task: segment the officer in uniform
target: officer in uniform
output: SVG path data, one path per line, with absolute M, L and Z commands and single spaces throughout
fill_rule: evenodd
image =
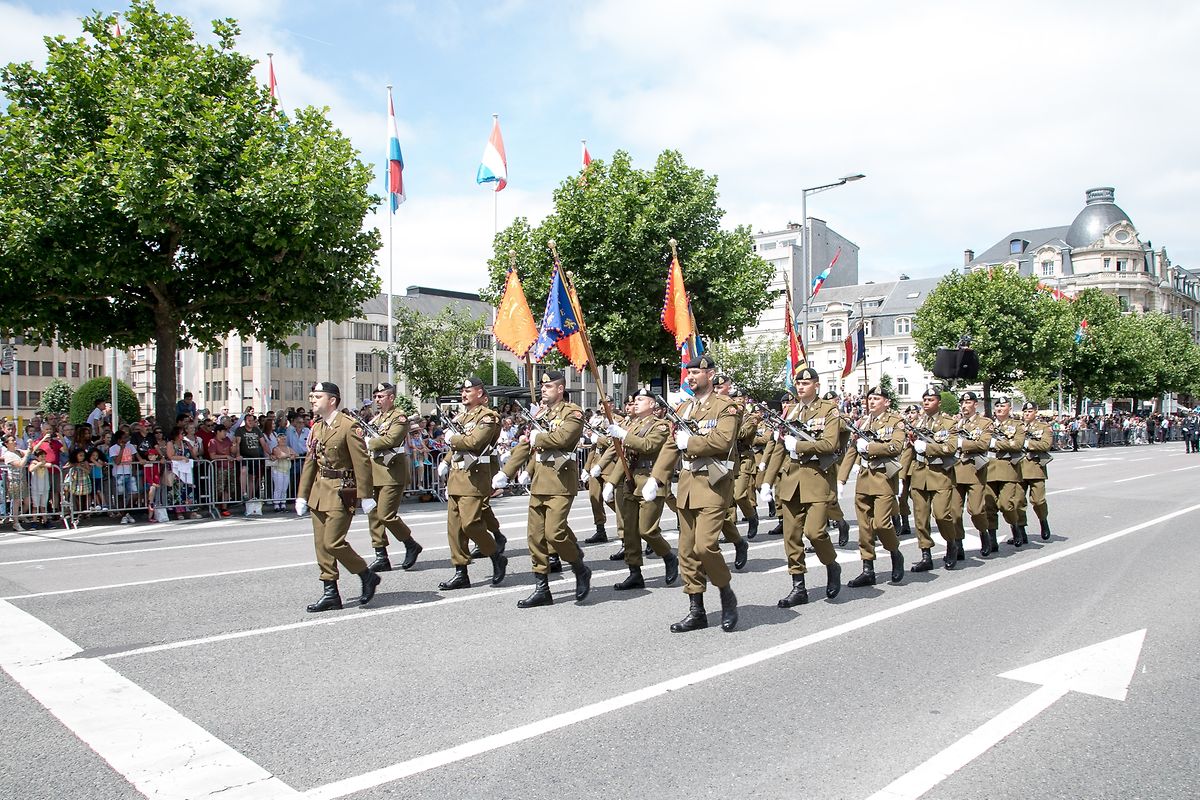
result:
M 500 435 L 500 416 L 488 403 L 488 397 L 482 381 L 478 376 L 470 376 L 461 383 L 460 401 L 465 410 L 454 421 L 462 433 L 451 433 L 448 442 L 450 448 L 438 466 L 439 475 L 447 480 L 447 534 L 455 573 L 449 580 L 439 583 L 439 589 L 445 591 L 471 587 L 468 568 L 471 558 L 466 545 L 468 539 L 476 544 L 482 556 L 489 557 L 493 567 L 492 585 L 498 585 L 506 575 L 508 560 L 499 550 L 496 540 L 489 530 L 486 511 L 492 491 L 491 485 L 495 456 L 492 451 Z
M 748 558 L 748 541 L 741 535 L 736 526 L 737 513 L 736 506 L 736 485 L 740 462 L 740 455 L 737 449 L 738 445 L 736 441 L 732 460 L 734 464 L 734 499 L 730 506 L 725 520 L 722 526 L 722 536 L 725 541 L 733 543 L 735 548 L 734 568 L 739 570 L 745 568 Z M 745 407 L 741 401 L 731 398 L 733 383 L 727 375 L 717 373 L 713 380 L 713 392 L 731 400 L 738 416 L 738 430 L 735 438 L 741 438 L 745 418 Z
M 745 539 L 753 539 L 757 534 L 759 524 L 754 483 L 757 472 L 757 456 L 755 442 L 758 437 L 761 420 L 761 415 L 750 407 L 749 399 L 738 387 L 733 387 L 727 396 L 741 404 L 743 420 L 738 433 L 738 472 L 736 480 L 734 497 L 735 505 L 740 510 L 748 525 Z
M 913 572 L 923 572 L 933 569 L 932 555 L 931 513 L 947 546 L 944 562 L 947 569 L 954 569 L 961 533 L 954 506 L 955 499 L 953 466 L 957 449 L 957 437 L 951 434 L 955 424 L 954 419 L 941 411 L 939 391 L 931 387 L 922 394 L 922 412 L 909 428 L 914 432 L 911 446 L 914 452 L 910 493 L 918 543 L 922 554 L 921 561 L 909 568 Z
M 1006 397 L 999 397 L 994 404 L 994 418 L 990 447 L 996 456 L 985 468 L 989 488 L 995 496 L 997 507 L 1011 527 L 1014 541 L 1021 541 L 1026 523 L 1025 500 L 1024 489 L 1020 481 L 1021 463 L 1024 459 L 1024 425 L 1011 416 L 1011 401 Z M 990 529 L 984 533 L 981 555 L 986 556 L 998 551 L 995 511 L 993 514 Z
M 829 505 L 827 514 L 829 522 L 834 523 L 839 533 L 837 547 L 847 546 L 849 539 L 849 526 L 840 504 L 840 499 L 853 468 L 855 452 L 850 446 L 851 432 L 843 422 L 839 413 L 838 422 L 839 429 L 838 446 L 838 464 L 836 474 L 836 495 Z M 838 393 L 832 390 L 823 394 L 823 399 L 832 402 L 836 407 L 838 403 Z
M 1047 476 L 1047 466 L 1051 460 L 1052 433 L 1048 425 L 1038 417 L 1038 408 L 1035 403 L 1025 402 L 1022 411 L 1022 420 L 1024 424 L 1024 448 L 1027 456 L 1021 463 L 1021 478 L 1023 486 L 1028 493 L 1029 502 L 1040 522 L 1040 534 L 1043 541 L 1049 540 L 1051 536 L 1045 487 Z M 1022 545 L 1029 542 L 1022 528 Z
M 992 437 L 992 421 L 977 412 L 978 397 L 973 391 L 967 391 L 960 394 L 960 414 L 955 423 L 953 433 L 958 437 L 959 459 L 954 468 L 956 499 L 954 504 L 959 535 L 956 545 L 956 558 L 960 561 L 965 559 L 962 541 L 965 536 L 963 509 L 965 504 L 973 525 L 979 533 L 981 541 L 990 537 L 990 525 L 996 518 L 996 499 L 982 474 L 989 459 L 989 444 Z
M 570 564 L 576 580 L 575 599 L 583 602 L 590 590 L 591 569 L 584 563 L 582 552 L 567 523 L 567 518 L 579 487 L 579 469 L 576 463 L 576 447 L 583 432 L 583 412 L 579 406 L 566 400 L 565 377 L 561 371 L 548 371 L 541 377 L 541 398 L 545 411 L 538 419 L 544 430 L 532 430 L 529 435 L 529 449 L 520 455 L 514 450 L 505 466 L 517 469 L 528 464 L 530 491 L 527 534 L 535 582 L 534 592 L 517 603 L 519 609 L 553 604 L 553 598 L 548 585 L 550 544 L 558 556 Z
M 376 507 L 373 497 L 372 469 L 363 438 L 355 430 L 354 422 L 338 410 L 341 401 L 339 388 L 331 382 L 318 382 L 311 388 L 309 400 L 316 421 L 311 431 L 309 455 L 303 466 L 295 506 L 299 516 L 310 510 L 316 556 L 324 591 L 320 599 L 306 608 L 313 613 L 343 608 L 337 584 L 339 576 L 338 563 L 361 579 L 362 592 L 358 602 L 363 606 L 372 599 L 381 580 L 346 540 L 353 512 L 343 500 L 342 490 L 353 482 L 355 492 L 368 516 Z
M 855 490 L 855 505 L 859 529 L 859 549 L 863 564 L 863 572 L 848 582 L 848 586 L 856 588 L 876 584 L 874 561 L 876 557 L 874 542 L 877 536 L 891 555 L 890 581 L 894 584 L 901 582 L 904 575 L 904 561 L 894 523 L 900 454 L 905 448 L 905 434 L 900 415 L 890 410 L 890 401 L 879 386 L 868 390 L 866 399 L 868 414 L 859 420 L 859 428 L 868 435 L 857 440 L 850 463 L 859 465 Z
M 370 570 L 377 573 L 393 570 L 387 551 L 388 533 L 405 545 L 405 557 L 401 565 L 404 570 L 412 569 L 423 547 L 413 539 L 411 530 L 399 514 L 403 494 L 410 481 L 411 462 L 407 447 L 407 440 L 410 425 L 407 415 L 395 405 L 396 390 L 393 384 L 384 382 L 374 386 L 373 397 L 379 412 L 370 422 L 379 435 L 368 439 L 366 444 L 371 457 L 374 493 L 377 506 L 368 515 L 370 536 L 376 559 L 370 564 Z
M 584 540 L 584 544 L 595 544 L 607 542 L 608 538 L 605 527 L 607 518 L 604 501 L 602 497 L 603 481 L 601 477 L 603 470 L 599 465 L 600 460 L 610 443 L 607 437 L 592 432 L 587 434 L 587 438 L 591 445 L 584 466 L 588 476 L 587 482 L 589 499 L 595 528 L 595 533 Z
M 616 590 L 642 589 L 646 585 L 641 570 L 643 562 L 642 539 L 646 541 L 665 562 L 665 584 L 671 586 L 679 576 L 679 560 L 660 534 L 659 521 L 665 501 L 665 495 L 659 495 L 663 485 L 653 473 L 659 453 L 670 438 L 670 425 L 653 414 L 656 406 L 653 393 L 649 389 L 641 388 L 632 397 L 632 415 L 624 424 L 612 423 L 608 426 L 608 436 L 622 444 L 625 461 L 633 478 L 633 485 L 629 484 L 620 459 L 611 459 L 604 476 L 603 497 L 615 499 L 617 516 L 624 546 L 624 559 L 630 572 L 628 577 L 614 586 Z
M 894 524 L 899 537 L 909 536 L 912 532 L 908 518 L 911 512 L 910 503 L 911 475 L 915 453 L 911 447 L 906 447 L 903 451 L 900 458 L 900 470 L 898 474 L 900 485 L 898 496 L 898 514 Z M 914 423 L 920 412 L 916 405 L 911 404 L 904 409 L 904 424 L 909 427 Z
M 797 372 L 795 383 L 797 402 L 787 412 L 786 420 L 797 423 L 809 432 L 811 439 L 803 439 L 778 430 L 783 437 L 767 467 L 759 499 L 765 502 L 773 497 L 783 508 L 784 533 L 789 572 L 793 580 L 791 592 L 776 604 L 783 609 L 808 603 L 804 540 L 807 535 L 817 556 L 827 570 L 826 597 L 832 600 L 841 589 L 841 569 L 826 529 L 829 504 L 835 497 L 836 466 L 839 458 L 837 448 L 842 427 L 837 406 L 832 402 L 818 398 L 819 374 L 810 366 Z

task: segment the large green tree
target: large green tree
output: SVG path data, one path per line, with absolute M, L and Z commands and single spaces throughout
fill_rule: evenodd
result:
M 1200 349 L 1192 339 L 1190 331 L 1181 320 L 1159 312 L 1150 312 L 1139 315 L 1128 315 L 1124 319 L 1132 329 L 1129 340 L 1134 343 L 1136 356 L 1132 368 L 1122 376 L 1115 394 L 1131 397 L 1136 402 L 1140 398 L 1148 398 L 1157 404 L 1163 394 L 1177 392 L 1192 393 L 1200 380 Z
M 1075 398 L 1075 414 L 1080 415 L 1085 398 L 1099 399 L 1125 393 L 1132 374 L 1140 369 L 1138 362 L 1142 345 L 1138 339 L 1137 323 L 1133 315 L 1122 314 L 1116 298 L 1097 289 L 1083 290 L 1072 302 L 1060 301 L 1072 328 L 1068 346 L 1060 362 L 1063 390 Z M 1087 321 L 1086 332 L 1081 338 L 1074 335 L 1083 320 Z
M 457 392 L 465 375 L 477 374 L 489 383 L 491 374 L 491 352 L 477 348 L 478 337 L 484 332 L 485 320 L 457 304 L 450 304 L 434 315 L 427 315 L 406 307 L 399 307 L 394 310 L 397 342 L 382 353 L 385 358 L 391 358 L 398 373 L 404 377 L 407 389 L 411 394 L 427 400 Z
M 700 333 L 706 340 L 734 340 L 772 302 L 768 287 L 775 268 L 753 253 L 749 227 L 722 229 L 716 178 L 686 164 L 680 153 L 668 150 L 660 154 L 652 170 L 637 169 L 626 152 L 616 151 L 611 161 L 596 160 L 581 174 L 566 178 L 554 192 L 554 210 L 537 228 L 521 217 L 496 236 L 494 257 L 489 261 L 491 282 L 483 294 L 496 301 L 509 265 L 509 249 L 517 253 L 517 268 L 536 319 L 540 317 L 547 296 L 552 265 L 548 242 L 555 241 L 565 269 L 573 272 L 587 329 L 598 361 L 627 372 L 629 385 L 637 385 L 642 365 L 678 364 L 678 352 L 670 335 L 661 327 L 660 318 L 670 261 L 669 239 L 677 240 L 683 275 Z
M 783 381 L 788 355 L 787 339 L 780 337 L 758 336 L 727 343 L 719 342 L 712 346 L 711 351 L 721 370 L 732 378 L 734 384 L 757 400 L 776 400 L 785 388 Z
M 234 20 L 213 21 L 214 43 L 200 44 L 185 18 L 158 12 L 151 0 L 134 0 L 117 37 L 112 16 L 98 13 L 81 20 L 85 37 L 47 39 L 46 69 L 12 63 L 0 71 L 0 86 L 10 103 L 0 115 L 0 303 L 4 308 L 0 333 L 57 339 L 62 346 L 131 346 L 153 341 L 157 346 L 155 412 L 163 424 L 173 421 L 176 392 L 176 352 L 183 346 L 211 346 L 232 330 L 278 348 L 302 324 L 349 319 L 379 288 L 372 264 L 380 242 L 377 230 L 363 231 L 363 219 L 377 199 L 370 194 L 371 171 L 321 110 L 305 107 L 290 117 L 278 109 L 251 73 L 255 61 L 233 49 L 239 30 Z

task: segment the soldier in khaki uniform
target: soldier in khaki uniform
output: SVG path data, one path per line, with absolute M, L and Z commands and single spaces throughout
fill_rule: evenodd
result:
M 632 416 L 621 424 L 614 422 L 608 426 L 608 435 L 622 443 L 625 459 L 633 476 L 633 486 L 629 485 L 624 468 L 618 459 L 611 459 L 604 475 L 604 497 L 613 497 L 624 546 L 624 559 L 630 570 L 629 576 L 614 586 L 616 590 L 640 589 L 646 586 L 640 569 L 643 563 L 642 542 L 643 538 L 663 560 L 666 568 L 665 583 L 670 587 L 679 576 L 679 560 L 661 535 L 659 523 L 666 497 L 660 494 L 663 485 L 653 473 L 660 451 L 670 439 L 670 425 L 653 413 L 656 406 L 653 393 L 644 388 L 633 394 Z
M 868 414 L 859 420 L 858 426 L 867 436 L 860 436 L 851 452 L 855 454 L 851 462 L 859 465 L 855 490 L 855 504 L 859 529 L 859 549 L 863 564 L 863 572 L 848 582 L 848 586 L 856 588 L 877 583 L 873 564 L 876 557 L 874 542 L 877 536 L 891 555 L 890 581 L 894 584 L 901 582 L 904 575 L 904 561 L 894 523 L 900 454 L 905 448 L 906 438 L 900 415 L 890 410 L 890 401 L 879 386 L 868 390 L 866 399 Z
M 483 556 L 490 558 L 493 568 L 492 585 L 498 585 L 506 575 L 508 560 L 499 550 L 496 540 L 489 530 L 486 513 L 492 491 L 491 485 L 495 456 L 492 451 L 500 435 L 500 416 L 488 404 L 488 397 L 482 379 L 473 375 L 462 382 L 460 400 L 464 410 L 455 420 L 455 424 L 463 433 L 452 433 L 448 438 L 449 449 L 438 466 L 438 474 L 447 480 L 447 534 L 455 573 L 449 580 L 439 583 L 439 589 L 445 591 L 471 587 L 468 569 L 471 557 L 467 549 L 467 540 L 474 542 Z
M 841 569 L 836 560 L 836 552 L 826 529 L 829 504 L 835 497 L 836 468 L 838 461 L 837 447 L 842 427 L 837 406 L 832 402 L 818 398 L 819 374 L 812 367 L 806 367 L 797 373 L 795 381 L 796 403 L 787 412 L 785 419 L 798 424 L 809 432 L 811 439 L 799 438 L 781 429 L 782 439 L 766 469 L 760 499 L 765 502 L 773 496 L 783 508 L 784 537 L 792 590 L 776 604 L 783 609 L 808 603 L 804 539 L 808 538 L 817 556 L 827 570 L 826 597 L 832 600 L 841 589 Z
M 738 387 L 734 387 L 730 392 L 730 398 L 741 404 L 743 420 L 738 432 L 738 472 L 735 481 L 734 501 L 736 508 L 740 509 L 748 525 L 745 539 L 753 539 L 757 534 L 759 522 L 756 493 L 754 484 L 757 473 L 757 454 L 755 450 L 755 442 L 758 437 L 761 416 L 750 407 L 749 400 Z
M 1028 493 L 1029 503 L 1040 522 L 1040 537 L 1044 541 L 1051 539 L 1051 532 L 1048 520 L 1048 506 L 1046 498 L 1045 484 L 1047 479 L 1047 466 L 1053 458 L 1050 452 L 1053 437 L 1049 426 L 1039 418 L 1037 405 L 1027 401 L 1022 408 L 1022 420 L 1024 424 L 1024 448 L 1027 456 L 1021 463 L 1021 478 L 1023 486 Z M 1022 545 L 1029 542 L 1023 530 L 1022 537 Z
M 954 419 L 940 410 L 940 393 L 930 386 L 922 396 L 922 412 L 909 429 L 915 432 L 911 446 L 914 452 L 910 492 L 917 537 L 922 556 L 920 561 L 909 569 L 913 572 L 923 572 L 933 569 L 931 553 L 934 544 L 931 535 L 931 514 L 936 521 L 939 532 L 948 544 L 944 564 L 947 569 L 953 569 L 957 560 L 958 541 L 961 535 L 954 507 L 955 502 L 953 466 L 957 449 L 957 437 L 952 435 Z
M 829 505 L 827 512 L 828 523 L 833 523 L 839 532 L 837 547 L 847 546 L 849 539 L 849 526 L 840 504 L 840 500 L 851 473 L 855 461 L 853 448 L 849 447 L 852 433 L 839 416 L 838 459 L 836 473 L 836 495 Z M 838 404 L 838 393 L 831 390 L 824 394 L 822 399 Z
M 912 533 L 908 517 L 911 513 L 910 502 L 911 476 L 915 453 L 911 447 L 906 447 L 901 455 L 899 476 L 900 484 L 898 496 L 898 514 L 895 527 L 900 537 L 908 536 Z M 911 426 L 916 420 L 919 414 L 919 410 L 916 405 L 909 404 L 904 410 L 904 422 L 906 426 Z
M 306 608 L 312 613 L 343 608 L 338 588 L 338 563 L 360 578 L 362 587 L 359 603 L 363 606 L 372 599 L 381 580 L 346 541 L 353 511 L 345 506 L 341 492 L 343 485 L 353 480 L 357 496 L 368 515 L 377 504 L 373 498 L 372 469 L 364 442 L 349 416 L 339 413 L 340 389 L 330 382 L 318 382 L 311 388 L 309 400 L 316 421 L 310 435 L 309 454 L 302 468 L 296 503 L 296 513 L 301 516 L 311 510 L 316 558 L 324 588 L 323 597 Z
M 404 570 L 412 569 L 423 547 L 413 539 L 411 530 L 399 514 L 405 488 L 410 484 L 411 460 L 407 448 L 407 440 L 410 425 L 407 415 L 395 405 L 395 386 L 385 382 L 374 386 L 373 398 L 380 412 L 371 420 L 371 425 L 379 435 L 368 439 L 366 445 L 371 457 L 374 493 L 377 506 L 368 515 L 370 536 L 376 559 L 369 566 L 374 573 L 392 571 L 392 566 L 387 551 L 388 533 L 405 545 L 405 558 L 401 565 Z
M 597 469 L 601 457 L 610 444 L 609 439 L 594 432 L 586 433 L 586 438 L 591 444 L 584 466 L 585 470 L 588 474 L 588 493 L 595 529 L 595 533 L 584 540 L 584 544 L 595 544 L 608 542 L 606 530 L 607 515 L 602 494 L 603 490 L 602 469 Z
M 1024 425 L 1011 416 L 1011 401 L 1006 397 L 999 397 L 994 404 L 994 419 L 989 446 L 996 457 L 987 464 L 986 471 L 988 486 L 996 498 L 997 507 L 1011 527 L 1015 540 L 1020 540 L 1026 521 L 1024 489 L 1020 481 L 1021 463 L 1024 459 Z M 984 535 L 981 555 L 986 556 L 998 551 L 995 511 L 989 528 Z
M 529 435 L 529 449 L 520 453 L 514 450 L 505 466 L 518 470 L 527 463 L 530 483 L 530 494 L 527 535 L 535 581 L 534 592 L 517 603 L 519 609 L 553 604 L 553 598 L 548 585 L 550 544 L 557 555 L 570 564 L 576 580 L 575 599 L 582 602 L 590 591 L 591 569 L 584 563 L 582 551 L 567 523 L 570 508 L 579 489 L 579 468 L 576 462 L 576 447 L 583 432 L 583 412 L 579 406 L 566 400 L 565 377 L 561 371 L 549 371 L 543 374 L 540 386 L 544 413 L 538 418 L 543 430 L 533 430 Z
M 965 559 L 962 540 L 965 536 L 963 517 L 964 503 L 974 526 L 979 533 L 981 540 L 989 538 L 989 525 L 996 517 L 996 499 L 983 474 L 989 460 L 989 444 L 992 434 L 992 421 L 977 412 L 978 397 L 973 391 L 967 391 L 960 394 L 960 411 L 952 432 L 957 438 L 959 458 L 953 470 L 956 496 L 955 508 L 959 537 L 956 547 L 956 559 L 960 561 Z
M 713 387 L 714 392 L 731 400 L 738 416 L 737 423 L 738 427 L 735 436 L 735 447 L 731 460 L 734 465 L 734 496 L 722 527 L 722 537 L 726 541 L 734 544 L 735 550 L 734 568 L 739 570 L 745 568 L 748 558 L 748 541 L 741 535 L 736 526 L 737 517 L 736 496 L 737 479 L 740 463 L 740 456 L 736 439 L 741 437 L 745 418 L 745 406 L 741 401 L 732 398 L 733 385 L 731 379 L 726 375 L 718 373 L 714 376 Z

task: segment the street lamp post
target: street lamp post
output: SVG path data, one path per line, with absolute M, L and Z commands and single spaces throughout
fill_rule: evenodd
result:
M 807 198 L 810 194 L 814 194 L 844 185 L 849 182 L 856 181 L 865 178 L 864 174 L 859 173 L 845 176 L 834 182 L 817 186 L 802 189 L 802 202 L 801 209 L 802 225 L 801 238 L 803 269 L 803 289 L 804 293 L 802 311 L 802 328 L 803 338 L 808 338 L 809 310 L 810 306 L 812 273 L 811 244 L 807 214 Z

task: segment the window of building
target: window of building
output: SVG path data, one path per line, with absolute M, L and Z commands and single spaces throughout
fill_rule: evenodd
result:
M 72 362 L 70 366 L 71 368 L 71 377 L 77 379 L 80 377 L 80 366 L 78 362 Z
M 368 383 L 356 384 L 356 394 L 359 405 L 362 405 L 371 400 L 373 388 L 373 384 Z
M 1010 240 L 1010 254 L 1019 254 L 1023 253 L 1026 242 L 1021 239 Z
M 314 349 L 310 349 L 306 351 L 306 364 L 309 369 L 317 369 L 317 351 Z
M 777 246 L 777 242 L 765 242 L 760 245 L 760 250 L 774 250 Z
M 375 332 L 376 326 L 365 322 L 352 322 L 352 338 L 360 340 L 366 340 L 371 341 L 375 340 Z
M 901 365 L 908 365 L 910 356 L 909 347 L 906 346 L 897 347 L 897 363 Z
M 29 391 L 28 396 L 29 406 L 36 406 L 40 403 L 41 395 L 41 391 Z
M 3 407 L 7 408 L 11 407 L 11 394 L 10 390 L 4 390 L 0 392 L 0 403 Z
M 811 341 L 813 340 L 817 340 L 817 336 L 818 326 L 814 324 L 811 324 L 808 326 L 806 339 Z
M 17 361 L 17 375 L 23 375 L 38 376 L 40 368 L 39 366 L 39 362 L 33 361 Z
M 492 338 L 490 334 L 480 334 L 475 337 L 475 348 L 482 350 L 490 350 L 492 347 Z
M 52 377 L 54 374 L 54 362 L 50 361 L 41 361 L 41 373 L 43 377 Z
M 1130 310 L 1130 301 L 1128 296 L 1124 295 L 1118 295 L 1119 308 L 1121 312 L 1126 312 Z
M 270 399 L 273 401 L 277 401 L 281 399 L 281 388 L 280 381 L 276 380 L 272 380 L 270 384 Z
M 832 340 L 843 338 L 843 327 L 841 321 L 836 321 L 828 323 L 828 339 Z
M 67 366 L 66 362 L 58 362 L 58 366 L 57 373 L 58 377 L 66 377 L 67 371 Z
M 778 242 L 778 247 L 788 247 L 796 245 L 796 239 L 792 238 L 790 239 L 785 239 Z
M 18 397 L 18 407 L 28 407 L 29 405 L 26 391 L 18 391 L 17 395 Z
M 241 349 L 241 367 L 250 367 L 253 363 L 253 345 L 243 345 Z
M 898 395 L 902 397 L 907 397 L 909 393 L 909 383 L 906 377 L 899 377 L 896 382 L 896 390 Z
M 1043 261 L 1041 264 L 1041 272 L 1042 276 L 1054 276 L 1054 263 L 1051 261 Z
M 1127 271 L 1127 260 L 1123 259 L 1116 259 L 1116 272 L 1123 272 Z
M 374 372 L 374 357 L 372 353 L 355 353 L 355 368 L 357 372 Z
M 841 362 L 841 357 L 837 350 L 830 349 L 826 351 L 827 363 L 831 365 L 836 364 Z
M 873 336 L 873 320 L 865 320 L 861 323 L 866 337 L 870 337 Z
M 278 368 L 281 364 L 281 355 L 279 351 L 273 349 L 268 352 L 268 363 L 271 368 Z
M 1103 269 L 1106 270 L 1110 269 L 1111 265 L 1111 258 L 1103 258 Z
M 388 325 L 377 325 L 377 334 L 376 338 L 378 341 L 387 342 L 388 340 Z
M 896 334 L 907 334 L 911 332 L 911 319 L 906 317 L 900 317 L 895 320 L 895 330 Z
M 88 379 L 99 377 L 103 376 L 103 370 L 102 365 L 94 364 L 88 364 Z

